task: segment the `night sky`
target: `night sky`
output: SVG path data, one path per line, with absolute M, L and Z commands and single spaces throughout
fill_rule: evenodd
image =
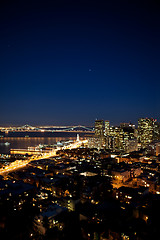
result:
M 74 125 L 78 124 L 93 125 L 96 118 L 110 120 L 113 125 L 122 122 L 129 122 L 136 123 L 139 117 L 151 117 L 160 119 L 160 12 L 160 7 L 156 1 L 125 1 L 121 0 L 115 1 L 86 1 L 77 0 L 73 1 L 46 1 L 3 1 L 0 6 L 0 103 L 0 125 L 15 124 L 26 124 Z

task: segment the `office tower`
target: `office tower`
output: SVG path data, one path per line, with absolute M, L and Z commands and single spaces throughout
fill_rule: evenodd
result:
M 125 152 L 127 152 L 130 153 L 128 152 L 138 151 L 138 143 L 137 139 L 129 139 L 125 141 Z
M 135 138 L 134 133 L 135 129 L 131 126 L 121 125 L 121 127 L 110 127 L 110 131 L 109 136 L 113 138 L 112 139 L 111 144 L 107 145 L 110 146 L 107 148 L 117 151 L 126 151 L 128 145 L 130 141 L 128 140 L 134 140 Z
M 111 126 L 110 129 L 110 137 L 111 141 L 110 142 L 111 144 L 109 146 L 110 149 L 115 150 L 119 150 L 120 140 L 119 142 L 120 136 L 120 129 L 119 127 L 115 127 Z
M 102 120 L 96 120 L 95 123 L 95 147 L 96 145 L 98 149 L 104 148 L 105 146 L 104 130 L 104 121 Z
M 160 123 L 155 121 L 154 124 L 154 137 L 153 135 L 154 140 L 160 140 Z
M 107 119 L 105 122 L 105 128 L 104 135 L 107 136 L 109 135 L 110 125 L 109 121 Z
M 104 121 L 102 120 L 96 120 L 95 123 L 95 137 L 98 137 L 103 138 L 104 136 Z
M 121 130 L 122 128 L 125 136 L 125 138 L 130 139 L 135 139 L 136 137 L 136 132 L 135 125 L 134 125 L 130 123 L 121 123 L 120 126 Z
M 151 118 L 142 118 L 138 120 L 138 139 L 141 144 L 142 149 L 143 148 L 147 147 L 147 145 L 153 141 L 154 137 L 154 128 L 155 120 Z

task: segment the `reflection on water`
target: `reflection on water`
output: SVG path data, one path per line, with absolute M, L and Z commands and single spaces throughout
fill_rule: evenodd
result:
M 8 154 L 11 148 L 22 149 L 27 148 L 32 146 L 36 146 L 40 144 L 40 143 L 43 144 L 51 145 L 54 144 L 59 141 L 71 140 L 75 140 L 77 138 L 75 137 L 3 137 L 5 138 L 0 138 L 0 143 L 10 142 L 10 145 L 4 145 L 0 144 L 0 154 Z

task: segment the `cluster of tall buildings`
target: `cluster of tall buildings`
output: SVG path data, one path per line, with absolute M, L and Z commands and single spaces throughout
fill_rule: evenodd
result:
M 152 118 L 142 118 L 138 120 L 138 139 L 141 144 L 142 148 L 146 147 L 152 142 L 158 140 L 160 140 L 160 123 L 156 120 Z
M 159 141 L 160 139 L 160 123 L 159 123 L 155 120 L 151 118 L 142 118 L 138 120 L 138 128 L 134 125 L 130 123 L 121 123 L 120 126 L 110 126 L 110 123 L 107 119 L 106 121 L 102 120 L 96 120 L 95 123 L 95 133 L 94 137 L 90 138 L 89 141 L 89 147 L 94 147 L 99 149 L 104 148 L 109 149 L 112 151 L 120 151 L 129 152 L 136 151 L 140 148 L 145 148 L 154 141 Z

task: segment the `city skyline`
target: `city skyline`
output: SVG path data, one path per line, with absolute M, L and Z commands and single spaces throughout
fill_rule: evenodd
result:
M 160 98 L 159 91 L 160 85 L 159 76 L 160 48 L 159 44 L 160 40 L 159 28 L 160 24 L 159 3 L 116 1 L 111 3 L 103 1 L 71 1 L 67 2 L 63 1 L 25 1 L 18 3 L 8 2 L 1 4 L 1 14 L 0 27 L 1 31 L 0 46 L 1 58 L 0 56 L 1 69 L 0 73 L 1 85 L 0 99 L 1 103 L 1 112 L 0 125 L 21 125 L 25 124 L 38 125 L 92 125 L 95 119 L 109 119 L 114 126 L 122 122 L 129 122 L 136 123 L 140 117 L 152 117 L 159 120 Z
M 32 128 L 33 127 L 58 127 L 56 128 L 61 127 L 59 128 L 68 127 L 94 127 L 95 123 L 95 121 L 99 121 L 110 122 L 108 123 L 112 126 L 120 126 L 122 124 L 128 124 L 135 125 L 137 128 L 138 124 L 138 121 L 141 119 L 151 119 L 155 121 L 155 122 L 159 122 L 159 119 L 156 119 L 152 117 L 148 118 L 150 117 L 141 117 L 143 118 L 139 118 L 135 121 L 137 122 L 125 121 L 121 122 L 117 122 L 117 124 L 113 124 L 110 120 L 111 119 L 103 119 L 105 118 L 97 119 L 99 118 L 94 119 L 90 125 L 84 124 L 85 125 L 80 124 L 64 125 L 56 124 L 58 125 L 50 124 L 37 124 L 39 123 L 35 124 L 30 124 L 26 123 L 22 124 L 0 124 L 0 127 L 27 127 L 27 126 Z
M 130 122 L 132 121 L 127 122 L 127 121 L 117 123 L 119 124 L 114 124 L 108 119 L 96 119 L 89 125 L 85 125 L 80 124 L 76 125 L 77 124 L 69 125 L 55 125 L 51 124 L 46 125 L 36 124 L 30 124 L 26 123 L 21 125 L 15 124 L 8 124 L 0 125 L 0 130 L 5 129 L 16 129 L 20 131 L 20 129 L 23 130 L 35 130 L 33 131 L 44 129 L 42 128 L 47 129 L 52 128 L 65 130 L 66 129 L 70 130 L 74 130 L 78 131 L 78 128 L 85 130 L 83 131 L 90 130 L 94 130 L 96 121 L 97 122 L 103 122 L 105 128 L 105 124 L 107 128 L 110 126 L 112 127 L 125 126 L 133 126 L 137 128 L 139 123 L 139 121 L 152 121 L 158 124 L 160 124 L 160 123 L 159 119 L 156 119 L 152 117 L 141 117 L 143 118 L 138 118 L 136 122 Z

